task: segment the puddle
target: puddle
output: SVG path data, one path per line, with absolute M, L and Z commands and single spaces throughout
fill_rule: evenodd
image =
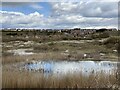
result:
M 20 68 L 24 68 L 25 70 L 32 71 L 36 71 L 41 72 L 42 70 L 44 74 L 51 75 L 51 74 L 56 75 L 64 75 L 70 73 L 68 74 L 72 73 L 70 74 L 75 73 L 73 74 L 81 73 L 87 75 L 92 74 L 90 73 L 102 72 L 100 71 L 107 73 L 105 74 L 109 74 L 115 71 L 116 69 L 117 71 L 117 68 L 118 62 L 104 61 L 98 61 L 100 62 L 96 61 L 40 61 L 38 62 L 34 61 L 34 62 L 23 65 L 25 66 Z
M 8 50 L 8 52 L 13 53 L 15 55 L 22 55 L 20 56 L 25 55 L 31 55 L 35 53 L 31 52 L 33 49 L 17 49 L 15 50 Z

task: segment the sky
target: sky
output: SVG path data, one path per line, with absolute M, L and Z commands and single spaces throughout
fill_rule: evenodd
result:
M 2 25 L 2 28 L 29 28 L 46 29 L 56 29 L 81 28 L 117 28 L 118 26 L 118 2 L 116 1 L 112 1 L 108 2 L 104 1 L 100 2 L 96 1 L 80 0 L 81 1 L 73 2 L 27 2 L 2 2 L 2 4 L 0 6 L 2 8 L 0 11 L 0 25 Z

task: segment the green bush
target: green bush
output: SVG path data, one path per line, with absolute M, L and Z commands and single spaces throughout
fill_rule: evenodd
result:
M 116 44 L 120 43 L 120 36 L 113 36 L 115 37 L 111 37 L 104 42 L 104 44 Z
M 115 37 L 111 37 L 102 43 L 105 45 L 107 45 L 105 46 L 109 48 L 120 49 L 118 48 L 120 45 L 120 36 L 113 36 Z
M 104 32 L 100 33 L 96 33 L 91 35 L 91 36 L 93 39 L 100 38 L 98 39 L 103 38 L 108 38 L 109 37 L 109 33 L 107 32 Z

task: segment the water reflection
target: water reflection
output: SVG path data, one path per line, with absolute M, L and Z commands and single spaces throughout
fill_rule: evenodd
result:
M 106 73 L 110 73 L 109 74 L 118 68 L 117 67 L 118 62 L 104 61 L 97 62 L 97 63 L 93 61 L 40 61 L 38 62 L 33 63 L 29 64 L 25 64 L 27 65 L 23 66 L 27 69 L 25 70 L 35 71 L 39 71 L 41 72 L 42 70 L 45 75 L 52 75 L 50 74 L 57 75 L 64 75 L 68 73 L 75 73 L 73 74 L 81 73 L 85 75 L 89 75 L 90 73 L 94 73 L 102 71 Z

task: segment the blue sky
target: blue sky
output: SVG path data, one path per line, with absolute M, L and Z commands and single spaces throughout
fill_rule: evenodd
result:
M 8 11 L 17 12 L 21 12 L 25 14 L 29 14 L 37 11 L 38 12 L 44 14 L 46 16 L 48 16 L 50 14 L 51 8 L 50 4 L 46 2 L 42 2 L 34 3 L 36 2 L 32 3 L 27 3 L 26 1 L 26 4 L 23 4 L 23 3 L 19 5 L 19 3 L 16 5 L 11 5 L 9 4 L 14 2 L 8 2 L 7 1 L 8 5 L 4 5 L 3 3 L 2 10 L 4 11 Z M 37 9 L 37 7 L 35 8 L 31 6 L 34 5 L 41 7 Z M 40 10 L 40 8 L 41 8 L 41 9 Z
M 54 29 L 65 28 L 117 28 L 118 14 L 118 3 L 116 2 L 91 2 L 87 1 L 85 2 L 82 0 L 79 2 L 67 2 L 69 3 L 63 2 L 6 2 L 2 3 L 2 9 L 0 12 L 0 14 L 3 14 L 0 17 L 1 20 L 0 23 L 2 26 L 2 28 L 50 28 Z

